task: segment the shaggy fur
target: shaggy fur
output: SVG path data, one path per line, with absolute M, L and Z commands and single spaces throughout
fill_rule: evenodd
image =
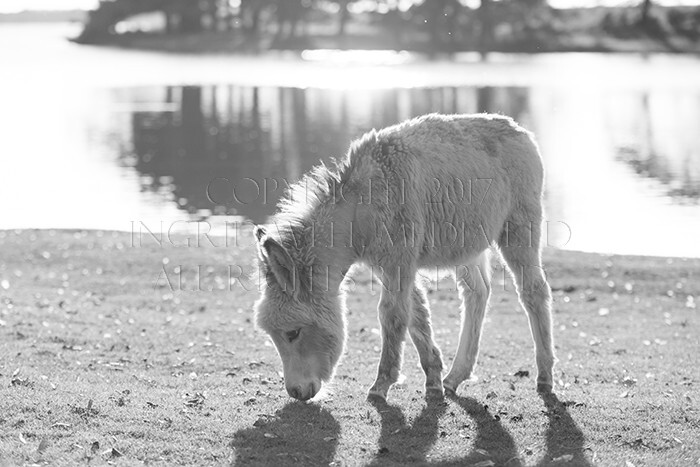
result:
M 477 359 L 482 324 L 490 292 L 489 247 L 499 251 L 512 272 L 521 302 L 528 315 L 536 352 L 539 391 L 551 391 L 553 355 L 550 290 L 541 266 L 540 243 L 542 218 L 543 167 L 533 136 L 508 117 L 493 115 L 444 115 L 430 114 L 378 131 L 371 131 L 352 144 L 347 156 L 332 168 L 318 166 L 293 188 L 269 227 L 256 229 L 262 267 L 268 284 L 256 306 L 258 325 L 270 334 L 282 358 L 288 393 L 300 399 L 312 398 L 324 382 L 329 380 L 343 350 L 345 338 L 344 298 L 339 286 L 351 265 L 360 262 L 370 265 L 383 286 L 379 306 L 379 318 L 382 330 L 382 348 L 377 378 L 369 393 L 386 399 L 390 386 L 398 379 L 407 330 L 419 353 L 428 392 L 442 394 L 443 388 L 454 393 L 461 382 L 470 377 Z M 417 269 L 430 266 L 454 269 L 462 301 L 462 327 L 456 359 L 442 382 L 442 355 L 434 342 L 426 294 L 414 283 Z

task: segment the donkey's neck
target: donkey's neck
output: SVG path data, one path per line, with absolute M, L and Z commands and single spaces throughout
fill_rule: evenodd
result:
M 283 241 L 300 273 L 311 280 L 305 285 L 318 292 L 337 292 L 345 274 L 358 258 L 353 243 L 353 222 L 356 206 L 352 203 L 326 200 L 305 213 L 304 218 L 290 219 L 277 219 L 281 223 L 276 227 L 284 232 Z
M 344 277 L 350 266 L 357 260 L 352 237 L 355 206 L 346 202 L 340 203 L 329 203 L 321 205 L 315 211 L 313 216 L 314 226 L 313 252 L 315 269 L 314 273 L 316 285 L 324 288 L 331 292 L 337 292 Z

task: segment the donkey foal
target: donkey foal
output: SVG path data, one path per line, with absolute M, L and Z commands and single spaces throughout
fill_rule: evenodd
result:
M 431 114 L 367 134 L 353 143 L 346 156 L 331 169 L 319 166 L 293 186 L 268 230 L 258 226 L 255 231 L 259 255 L 267 286 L 256 304 L 257 324 L 270 335 L 282 359 L 287 393 L 304 401 L 315 396 L 325 382 L 330 381 L 343 350 L 346 337 L 345 298 L 341 284 L 351 264 L 367 263 L 382 285 L 378 310 L 382 337 L 382 347 L 377 376 L 369 394 L 384 398 L 399 376 L 405 338 L 408 332 L 418 352 L 426 377 L 426 392 L 436 394 L 456 391 L 461 382 L 471 377 L 477 358 L 482 325 L 490 293 L 489 247 L 499 251 L 511 271 L 521 303 L 527 313 L 535 346 L 538 391 L 549 392 L 552 388 L 553 355 L 550 289 L 541 265 L 543 167 L 533 136 L 509 118 L 495 115 L 443 115 Z M 423 267 L 453 267 L 461 299 L 462 324 L 457 353 L 448 375 L 442 381 L 443 359 L 434 340 L 426 294 L 415 282 L 416 271 Z

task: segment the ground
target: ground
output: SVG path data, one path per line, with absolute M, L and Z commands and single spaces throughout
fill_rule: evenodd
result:
M 426 402 L 415 350 L 408 345 L 404 365 L 405 381 L 393 388 L 387 404 L 371 404 L 364 398 L 377 366 L 380 341 L 375 311 L 379 290 L 364 271 L 357 271 L 348 291 L 349 333 L 346 351 L 328 395 L 308 404 L 292 401 L 284 391 L 279 358 L 264 334 L 254 328 L 252 306 L 258 295 L 251 238 L 229 238 L 230 245 L 187 244 L 183 238 L 162 239 L 125 233 L 61 231 L 0 231 L 0 465 L 42 464 L 261 465 L 555 465 L 697 465 L 700 461 L 699 360 L 698 307 L 700 292 L 700 260 L 610 256 L 547 250 L 544 259 L 553 289 L 556 348 L 559 360 L 555 370 L 555 396 L 540 398 L 535 391 L 532 345 L 526 318 L 501 267 L 496 265 L 496 280 L 484 332 L 477 381 L 462 384 L 456 398 Z M 458 336 L 458 300 L 448 279 L 432 284 L 430 296 L 437 338 L 449 364 Z

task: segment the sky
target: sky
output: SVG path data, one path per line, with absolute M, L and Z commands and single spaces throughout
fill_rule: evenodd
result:
M 98 0 L 0 0 L 0 13 L 7 13 L 18 12 L 24 10 L 57 10 L 80 9 L 91 9 L 97 6 Z M 550 4 L 557 8 L 594 6 L 602 4 L 610 6 L 619 5 L 626 5 L 638 3 L 640 0 L 549 0 Z M 696 5 L 700 4 L 700 0 L 655 0 L 656 3 L 668 5 Z

